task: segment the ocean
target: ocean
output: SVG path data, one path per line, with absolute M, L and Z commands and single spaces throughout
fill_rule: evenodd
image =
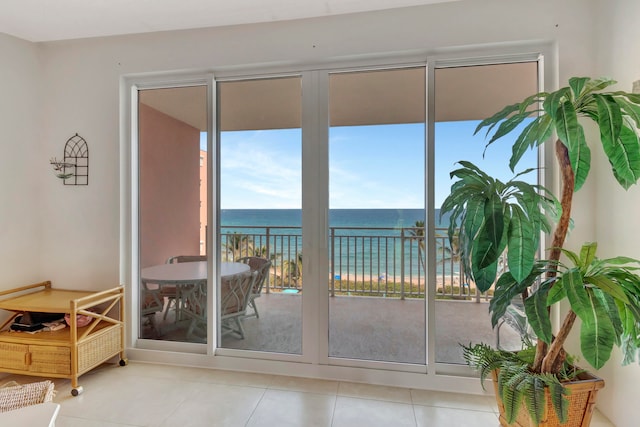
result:
M 424 221 L 426 212 L 422 209 L 331 209 L 329 213 L 329 227 L 373 227 L 394 228 L 411 227 L 415 225 L 416 221 Z M 225 228 L 255 226 L 262 228 L 266 226 L 291 227 L 301 227 L 302 210 L 298 209 L 221 209 L 221 225 Z M 437 208 L 435 212 L 436 227 L 447 227 L 448 223 L 443 225 L 439 220 L 439 212 Z
M 337 277 L 359 275 L 365 275 L 369 277 L 398 277 L 400 271 L 413 276 L 424 277 L 424 249 L 423 232 L 415 227 L 417 222 L 425 220 L 425 211 L 421 209 L 332 209 L 329 213 L 329 234 L 333 237 L 329 242 L 331 268 Z M 228 248 L 234 245 L 229 235 L 238 234 L 249 238 L 252 242 L 252 250 L 261 249 L 269 252 L 269 257 L 279 259 L 281 264 L 297 259 L 302 249 L 301 225 L 302 211 L 298 209 L 222 209 L 221 215 L 222 246 Z M 437 233 L 445 236 L 448 223 L 446 218 L 441 223 L 437 209 L 435 215 Z M 440 247 L 446 244 L 444 238 L 438 238 L 435 246 Z M 441 260 L 446 256 L 444 251 L 440 251 L 437 258 Z M 446 269 L 445 263 L 438 263 L 438 270 Z

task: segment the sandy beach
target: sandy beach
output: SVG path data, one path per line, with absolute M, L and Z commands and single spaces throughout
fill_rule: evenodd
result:
M 343 292 L 347 291 L 347 284 L 350 292 L 365 293 L 398 293 L 400 285 L 402 280 L 401 276 L 389 276 L 383 275 L 377 276 L 368 274 L 350 273 L 340 275 L 338 274 L 328 276 L 328 286 L 338 292 Z M 435 280 L 437 293 L 446 295 L 457 296 L 462 296 L 475 293 L 475 284 L 472 282 L 460 289 L 461 278 L 459 274 L 449 274 L 443 275 L 441 274 L 436 276 Z M 407 274 L 404 279 L 406 294 L 413 294 L 424 295 L 425 290 L 426 278 L 422 275 L 409 275 Z M 275 278 L 272 274 L 270 288 L 275 289 L 288 286 L 282 283 L 279 269 L 278 268 Z M 303 280 L 298 280 L 297 284 L 293 279 L 291 284 L 295 283 L 297 288 L 303 288 Z

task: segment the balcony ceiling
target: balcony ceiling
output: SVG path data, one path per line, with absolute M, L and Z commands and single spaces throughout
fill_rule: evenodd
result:
M 422 68 L 410 68 L 399 71 L 338 74 L 330 89 L 331 107 L 329 113 L 331 126 L 343 126 L 414 123 L 425 121 L 424 99 L 415 94 L 425 92 L 425 74 Z M 500 110 L 506 105 L 520 101 L 537 91 L 537 64 L 533 62 L 437 69 L 435 76 L 435 122 L 471 120 L 481 120 Z M 221 99 L 221 131 L 281 129 L 300 127 L 300 81 L 296 78 L 241 81 L 224 83 L 219 92 Z M 206 130 L 206 92 L 204 87 L 145 90 L 140 97 L 141 102 L 202 130 Z
M 459 0 L 3 0 L 0 4 L 0 32 L 36 42 L 118 35 L 268 22 L 344 14 L 448 2 Z

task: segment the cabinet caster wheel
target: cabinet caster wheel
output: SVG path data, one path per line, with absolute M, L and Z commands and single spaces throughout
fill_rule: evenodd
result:
M 81 386 L 79 386 L 75 388 L 72 388 L 71 393 L 73 397 L 77 396 L 83 392 L 83 387 Z
M 124 358 L 126 359 L 120 359 L 119 362 L 119 366 L 127 366 L 128 364 L 128 359 Z

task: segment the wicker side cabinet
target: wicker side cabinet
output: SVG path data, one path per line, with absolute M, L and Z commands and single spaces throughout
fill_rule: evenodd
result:
M 85 291 L 53 289 L 50 280 L 0 292 L 0 310 L 10 311 L 10 316 L 0 327 L 0 372 L 56 378 L 67 378 L 71 380 L 72 395 L 76 396 L 84 391 L 77 381 L 80 376 L 115 356 L 120 356 L 119 364 L 124 367 L 127 363 L 124 350 L 124 288 L 120 286 L 102 291 Z M 23 312 L 69 313 L 70 326 L 61 330 L 32 333 L 10 331 L 9 326 L 15 318 Z M 87 326 L 77 327 L 77 315 L 84 315 L 93 318 Z

